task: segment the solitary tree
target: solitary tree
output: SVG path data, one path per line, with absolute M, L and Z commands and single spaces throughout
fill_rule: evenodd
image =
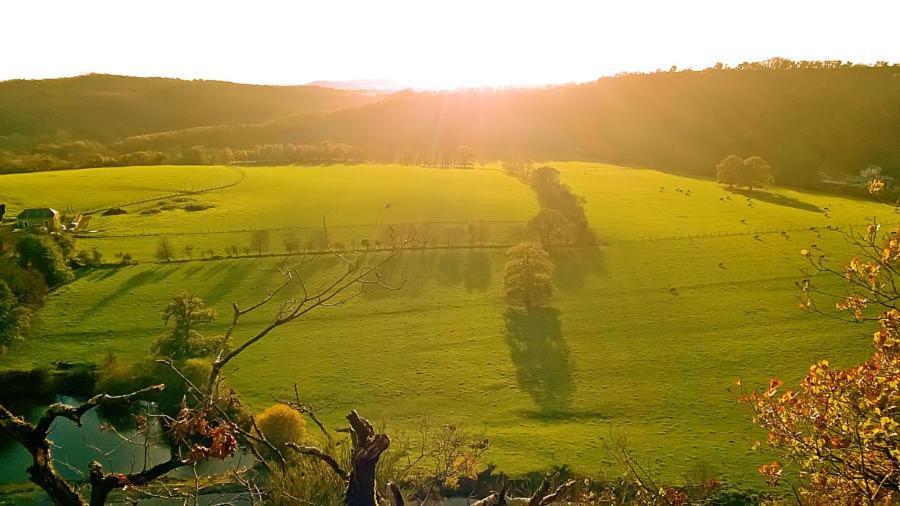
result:
M 258 255 L 261 255 L 269 250 L 271 240 L 271 236 L 269 230 L 258 230 L 251 233 L 250 249 L 256 251 Z
M 202 298 L 191 294 L 183 293 L 173 298 L 162 312 L 162 320 L 167 324 L 171 321 L 173 326 L 171 331 L 159 337 L 153 345 L 152 350 L 157 355 L 178 360 L 208 356 L 216 350 L 221 342 L 221 338 L 207 338 L 194 328 L 198 325 L 214 321 L 216 317 L 216 311 L 206 305 Z
M 475 154 L 475 150 L 468 146 L 464 145 L 460 145 L 457 149 L 456 153 L 458 166 L 465 168 L 469 167 L 474 165 Z
M 564 244 L 571 241 L 573 229 L 572 223 L 558 210 L 545 208 L 527 223 L 527 228 L 530 233 L 537 237 L 540 242 L 545 248 L 551 246 Z
M 469 223 L 467 229 L 469 235 L 470 247 L 473 247 L 477 244 L 483 247 L 490 235 L 490 228 L 488 222 L 484 220 L 477 220 Z
M 301 248 L 301 244 L 299 239 L 296 233 L 291 232 L 283 238 L 283 242 L 285 250 L 288 254 L 293 254 L 299 252 Z
M 170 240 L 166 237 L 161 237 L 157 243 L 157 247 L 156 251 L 155 256 L 158 260 L 164 262 L 168 262 L 172 260 L 175 256 L 175 249 Z
M 743 170 L 741 180 L 742 184 L 752 191 L 754 186 L 764 186 L 773 183 L 774 179 L 771 170 L 771 166 L 763 158 L 756 156 L 751 156 L 743 161 Z
M 731 187 L 738 183 L 744 165 L 742 159 L 735 155 L 729 155 L 718 163 L 716 166 L 717 181 L 722 184 L 726 184 Z
M 546 251 L 538 243 L 524 242 L 508 250 L 504 278 L 506 294 L 510 300 L 522 303 L 529 310 L 540 307 L 550 299 L 554 290 L 552 275 L 555 267 Z
M 535 189 L 539 195 L 554 191 L 561 186 L 559 171 L 553 167 L 549 166 L 542 166 L 530 172 L 529 180 L 531 184 Z

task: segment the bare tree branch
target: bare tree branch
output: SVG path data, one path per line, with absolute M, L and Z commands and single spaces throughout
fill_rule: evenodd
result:
M 349 479 L 350 474 L 342 468 L 338 462 L 334 458 L 323 451 L 317 448 L 309 446 L 300 446 L 293 442 L 289 442 L 285 445 L 296 452 L 301 454 L 315 457 L 329 465 L 332 469 L 341 479 L 345 481 Z

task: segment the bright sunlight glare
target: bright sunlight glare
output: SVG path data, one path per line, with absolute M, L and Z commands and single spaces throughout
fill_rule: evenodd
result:
M 148 76 L 213 79 L 269 84 L 299 84 L 320 80 L 378 79 L 416 88 L 525 85 L 585 81 L 624 71 L 652 71 L 659 68 L 703 68 L 719 62 L 734 64 L 780 56 L 793 59 L 841 59 L 864 63 L 900 60 L 900 45 L 894 24 L 900 16 L 900 3 L 888 0 L 834 1 L 689 1 L 647 0 L 628 2 L 592 1 L 364 1 L 298 2 L 258 0 L 249 7 L 232 1 L 118 0 L 31 0 L 5 3 L 2 8 L 0 79 L 59 77 L 93 72 Z

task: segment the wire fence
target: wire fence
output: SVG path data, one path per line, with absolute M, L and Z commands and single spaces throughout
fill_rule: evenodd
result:
M 83 212 L 82 214 L 86 216 L 102 213 L 111 209 L 117 209 L 183 196 L 200 194 L 224 189 L 236 186 L 245 180 L 246 174 L 243 170 L 237 169 L 240 173 L 240 177 L 236 179 L 222 184 L 198 188 L 182 189 L 160 196 L 136 200 L 127 201 L 112 205 L 106 205 Z
M 860 222 L 821 226 L 769 227 L 763 228 L 755 227 L 742 230 L 702 232 L 692 234 L 650 235 L 644 237 L 623 239 L 604 239 L 602 230 L 598 232 L 600 244 L 639 242 L 653 242 L 752 236 L 804 232 L 845 231 L 868 226 L 871 222 Z M 213 235 L 238 235 L 259 232 L 281 233 L 296 232 L 302 235 L 309 235 L 323 231 L 323 225 L 299 225 L 279 227 L 250 227 L 219 230 L 205 229 L 174 231 L 138 231 L 127 233 L 79 232 L 73 235 L 77 238 L 90 239 L 121 239 L 155 237 L 183 237 Z M 410 230 L 417 229 L 435 241 L 445 240 L 454 234 L 461 235 L 463 231 L 468 235 L 467 228 L 473 221 L 433 221 L 431 222 L 390 222 L 366 224 L 328 225 L 328 230 L 339 232 L 344 235 L 356 232 L 362 237 L 375 237 L 380 233 L 392 228 L 399 230 Z M 479 220 L 487 225 L 491 239 L 489 242 L 494 243 L 499 239 L 505 244 L 523 239 L 527 222 L 516 220 Z M 900 225 L 900 221 L 879 223 L 884 226 L 893 226 Z M 459 241 L 460 237 L 454 237 L 454 242 Z
M 781 234 L 801 232 L 813 232 L 851 230 L 871 225 L 872 221 L 864 221 L 862 222 L 820 226 L 816 225 L 791 227 L 784 227 L 756 228 L 740 231 L 729 231 L 705 232 L 693 234 L 649 236 L 645 237 L 625 240 L 619 242 L 648 242 L 671 241 L 694 239 L 707 239 L 742 236 L 754 236 L 768 234 Z M 888 226 L 893 226 L 900 225 L 900 221 L 890 222 L 879 223 L 879 225 Z
M 246 234 L 256 232 L 277 232 L 298 231 L 315 232 L 323 230 L 323 225 L 300 225 L 298 226 L 272 227 L 260 228 L 254 227 L 220 230 L 200 229 L 193 231 L 176 231 L 170 232 L 152 231 L 143 231 L 123 234 L 89 233 L 81 232 L 74 235 L 78 238 L 122 238 L 195 236 L 200 235 L 213 235 Z M 415 229 L 424 230 L 428 233 L 440 231 L 427 229 L 443 227 L 445 233 L 447 229 L 453 228 L 465 230 L 472 221 L 430 221 L 426 222 L 390 222 L 367 224 L 327 225 L 327 230 L 385 230 L 390 227 L 397 229 L 410 230 Z M 526 226 L 526 221 L 510 220 L 479 220 L 487 225 L 490 231 L 504 231 Z

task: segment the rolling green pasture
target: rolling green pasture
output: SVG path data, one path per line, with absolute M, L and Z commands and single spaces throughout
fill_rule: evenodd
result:
M 511 229 L 536 213 L 538 208 L 530 189 L 497 170 L 435 170 L 383 165 L 332 165 L 309 167 L 293 166 L 240 168 L 171 166 L 94 169 L 0 177 L 0 198 L 14 202 L 10 214 L 27 204 L 83 210 L 164 195 L 168 191 L 203 187 L 228 182 L 245 175 L 240 184 L 223 190 L 191 195 L 181 195 L 127 207 L 128 214 L 108 216 L 93 215 L 79 247 L 87 249 L 94 247 L 109 256 L 117 252 L 128 252 L 140 260 L 152 260 L 159 236 L 167 236 L 180 253 L 186 245 L 221 255 L 229 245 L 247 246 L 253 229 L 272 230 L 272 251 L 283 250 L 283 238 L 293 233 L 302 240 L 321 231 L 323 218 L 329 226 L 329 238 L 350 245 L 353 240 L 382 240 L 383 229 L 391 224 L 432 223 L 434 229 L 461 227 L 473 219 L 495 222 L 493 238 L 506 243 Z M 200 211 L 185 210 L 191 206 L 207 208 Z
M 309 400 L 330 406 L 329 421 L 335 425 L 350 407 L 401 430 L 427 414 L 432 423 L 461 422 L 484 431 L 494 444 L 488 459 L 512 473 L 565 463 L 587 472 L 610 471 L 601 440 L 613 430 L 627 431 L 636 451 L 671 480 L 699 465 L 708 465 L 733 480 L 759 484 L 755 470 L 766 457 L 747 449 L 756 437 L 745 409 L 735 404 L 735 378 L 758 385 L 774 374 L 795 383 L 818 358 L 843 366 L 860 360 L 869 352 L 870 330 L 798 311 L 795 283 L 804 264 L 797 251 L 814 243 L 841 259 L 850 254 L 836 233 L 824 225 L 854 223 L 876 214 L 891 222 L 890 209 L 860 200 L 775 189 L 756 196 L 753 205 L 713 183 L 644 170 L 580 163 L 559 163 L 565 181 L 587 200 L 586 211 L 603 244 L 597 250 L 555 250 L 557 295 L 550 310 L 529 316 L 509 311 L 502 296 L 503 252 L 499 248 L 409 251 L 389 267 L 389 279 L 410 278 L 402 291 L 372 293 L 344 307 L 326 309 L 279 331 L 247 350 L 230 380 L 254 409 L 262 409 L 296 382 Z M 229 230 L 220 220 L 310 224 L 324 214 L 335 227 L 385 221 L 527 220 L 538 208 L 532 193 L 519 182 L 494 170 L 449 171 L 381 166 L 248 169 L 244 184 L 202 196 L 217 207 L 183 217 L 192 226 Z M 54 359 L 99 360 L 108 350 L 130 360 L 140 360 L 162 327 L 158 314 L 168 297 L 189 288 L 226 314 L 231 301 L 250 302 L 276 281 L 272 257 L 142 265 L 92 271 L 52 294 L 35 336 L 0 359 L 2 369 L 38 365 Z M 324 258 L 307 267 L 311 283 L 326 278 L 337 267 Z M 790 232 L 715 236 L 755 229 L 788 228 Z M 113 218 L 140 219 L 131 214 L 96 221 L 97 227 L 113 229 Z M 176 229 L 176 220 L 154 214 L 161 228 Z M 120 238 L 124 248 L 154 238 Z M 647 240 L 702 234 L 712 237 Z M 674 191 L 691 188 L 691 197 Z M 247 327 L 263 323 L 262 314 Z
M 676 237 L 690 235 L 726 233 L 752 233 L 756 230 L 824 228 L 830 226 L 857 225 L 877 215 L 887 222 L 900 222 L 900 217 L 884 206 L 871 200 L 805 192 L 784 188 L 747 192 L 743 190 L 732 192 L 713 182 L 666 174 L 650 169 L 626 169 L 616 166 L 573 162 L 553 163 L 562 173 L 563 180 L 578 194 L 587 199 L 586 210 L 591 226 L 607 241 Z
M 102 168 L 4 175 L 0 176 L 0 200 L 6 203 L 8 216 L 12 217 L 23 209 L 30 207 L 51 207 L 63 212 L 69 209 L 87 211 L 106 206 L 113 206 L 128 202 L 165 196 L 173 193 L 223 184 L 240 178 L 240 171 L 234 168 L 210 166 L 155 166 L 151 167 L 126 167 Z

